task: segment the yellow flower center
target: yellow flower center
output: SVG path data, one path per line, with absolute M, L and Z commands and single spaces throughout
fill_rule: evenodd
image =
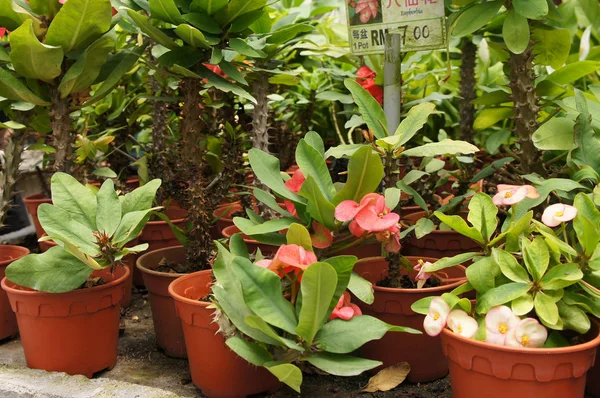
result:
M 513 196 L 513 193 L 509 191 L 508 190 L 505 194 L 505 198 L 509 198 Z
M 562 217 L 564 214 L 564 212 L 560 211 L 558 212 L 556 212 L 555 215 L 557 217 Z
M 459 334 L 462 333 L 463 329 L 462 325 L 458 325 L 457 330 Z
M 506 334 L 508 331 L 508 326 L 504 323 L 503 323 L 498 326 L 498 331 L 502 334 Z
M 529 335 L 523 335 L 521 339 L 521 345 L 523 346 L 527 346 L 530 340 L 528 336 Z
M 433 315 L 433 319 L 436 321 L 440 318 L 440 314 L 438 313 L 434 313 Z

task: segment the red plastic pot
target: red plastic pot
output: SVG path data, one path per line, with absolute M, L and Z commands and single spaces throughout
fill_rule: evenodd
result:
M 445 292 L 449 292 L 466 281 L 464 267 L 457 266 L 444 270 L 448 277 L 441 286 L 431 288 L 413 289 L 388 288 L 376 286 L 377 282 L 388 276 L 388 261 L 382 257 L 359 260 L 353 270 L 373 284 L 375 300 L 373 304 L 368 305 L 357 299 L 353 300 L 360 307 L 364 314 L 370 315 L 390 324 L 414 328 L 424 332 L 423 325 L 424 316 L 412 311 L 411 305 L 420 299 L 431 296 L 438 296 Z M 448 373 L 448 364 L 442 353 L 441 341 L 439 337 L 431 337 L 424 333 L 420 335 L 401 333 L 387 333 L 382 339 L 369 342 L 360 349 L 363 357 L 384 362 L 382 367 L 387 367 L 403 361 L 408 362 L 411 366 L 411 371 L 406 379 L 411 382 L 427 382 L 443 377 Z M 420 259 L 434 263 L 436 259 L 424 257 L 406 257 L 416 265 Z M 411 277 L 417 276 L 415 272 Z
M 242 237 L 247 246 L 250 253 L 254 253 L 259 247 L 263 255 L 267 257 L 274 255 L 280 247 L 261 243 L 255 240 L 244 234 L 241 234 Z M 233 235 L 241 232 L 237 226 L 233 225 L 225 228 L 222 232 L 223 236 L 228 239 Z
M 243 211 L 243 207 L 239 201 L 221 205 L 213 212 L 213 216 L 216 221 L 214 226 L 211 232 L 212 237 L 215 239 L 220 239 L 222 236 L 222 231 L 226 228 L 230 226 L 234 225 L 232 215 L 241 211 Z
M 113 277 L 107 270 L 95 273 L 95 276 L 102 276 L 111 281 L 103 285 L 59 294 L 45 293 L 21 287 L 4 278 L 0 284 L 7 293 L 12 309 L 16 314 L 22 343 L 28 367 L 50 371 L 65 372 L 72 375 L 81 374 L 90 377 L 101 370 L 113 368 L 116 364 L 120 314 L 120 303 L 123 297 L 125 281 L 130 271 L 124 267 L 118 267 Z
M 592 329 L 588 335 L 590 339 L 587 343 L 563 348 L 541 349 L 521 349 L 494 345 L 462 337 L 446 329 L 441 334 L 443 351 L 449 362 L 451 384 L 453 397 L 464 398 L 542 397 L 547 398 L 583 398 L 586 382 L 586 374 L 593 365 L 600 339 L 597 326 L 593 324 Z
M 44 203 L 52 204 L 52 199 L 44 196 L 44 194 L 36 194 L 27 197 L 23 199 L 28 212 L 32 218 L 36 232 L 38 238 L 42 237 L 45 233 L 45 232 L 40 223 L 37 215 L 37 211 L 39 206 Z
M 125 281 L 125 286 L 123 299 L 121 303 L 121 308 L 127 308 L 131 303 L 132 296 L 133 276 L 133 271 L 135 267 L 135 263 L 136 257 L 134 254 L 129 254 L 123 258 L 122 263 L 129 269 L 129 273 L 127 278 Z M 38 243 L 42 252 L 45 252 L 51 248 L 57 245 L 55 242 L 50 240 L 51 241 L 42 241 Z M 127 244 L 126 247 L 131 247 L 135 246 L 140 243 L 138 239 L 134 239 L 134 240 Z
M 351 255 L 355 256 L 360 259 L 366 258 L 377 257 L 382 256 L 382 245 L 378 241 L 373 243 L 365 244 L 357 246 L 351 247 L 336 254 L 337 255 Z
M 0 340 L 14 337 L 18 332 L 17 320 L 14 313 L 11 308 L 7 295 L 4 291 L 0 291 Z M 0 245 L 0 279 L 5 277 L 5 270 L 8 265 L 30 253 L 28 249 L 20 246 Z
M 182 326 L 177 316 L 174 302 L 168 290 L 169 284 L 184 274 L 168 273 L 155 271 L 161 260 L 166 259 L 171 262 L 177 262 L 182 263 L 186 261 L 186 252 L 184 246 L 176 246 L 174 247 L 164 248 L 152 251 L 140 256 L 137 260 L 137 267 L 141 272 L 148 291 L 152 312 L 153 322 L 157 345 L 164 351 L 166 355 L 179 358 L 187 358 L 186 349 Z
M 145 226 L 140 236 L 140 243 L 149 243 L 148 252 L 163 248 L 182 245 L 176 238 L 170 226 L 164 221 L 149 221 Z M 170 206 L 164 212 L 173 224 L 180 228 L 185 229 L 186 223 L 187 211 L 178 207 Z M 134 268 L 133 282 L 135 286 L 144 287 L 144 281 L 138 268 Z
M 191 374 L 193 383 L 209 398 L 231 398 L 244 397 L 265 392 L 273 392 L 279 388 L 280 383 L 272 374 L 263 368 L 250 365 L 227 347 L 221 334 L 218 333 L 218 326 L 213 321 L 213 315 L 214 309 L 209 309 L 210 302 L 200 301 L 210 293 L 210 287 L 212 283 L 211 270 L 207 270 L 186 275 L 174 281 L 169 288 L 169 292 L 175 300 L 177 311 L 183 326 L 187 348 Z
M 475 252 L 480 250 L 480 246 L 472 240 L 452 230 L 435 230 L 418 240 L 415 236 L 411 236 L 403 242 L 403 249 L 402 253 L 409 256 L 421 256 L 439 258 L 450 257 L 467 252 Z M 414 224 L 420 219 L 427 216 L 426 211 L 422 211 L 406 215 L 403 220 L 410 224 Z

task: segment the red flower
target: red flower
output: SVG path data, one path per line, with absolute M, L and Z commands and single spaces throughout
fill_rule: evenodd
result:
M 372 78 L 376 77 L 376 73 L 373 71 L 367 66 L 361 66 L 363 67 L 359 68 L 356 74 L 357 78 L 363 79 Z M 359 79 L 356 80 L 360 83 Z
M 227 78 L 227 76 L 218 65 L 212 65 L 204 63 L 203 62 L 203 66 L 210 70 L 216 74 L 224 78 Z
M 357 77 L 356 81 L 367 91 L 381 104 L 383 104 L 383 88 L 375 83 L 376 73 L 367 66 L 363 66 L 357 71 L 356 75 Z
M 295 193 L 298 193 L 306 179 L 301 170 L 297 169 L 292 176 L 291 179 L 285 182 L 285 186 L 291 191 Z
M 355 9 L 356 13 L 360 14 L 360 20 L 362 23 L 366 23 L 372 18 L 376 18 L 377 16 L 379 4 L 377 0 L 359 0 L 357 4 Z
M 344 292 L 344 293 L 340 298 L 330 317 L 331 320 L 338 318 L 344 320 L 349 320 L 355 316 L 362 315 L 362 312 L 358 306 L 350 302 L 350 295 L 348 292 Z
M 7 30 L 5 29 L 7 28 L 4 28 L 0 27 L 0 37 L 3 37 Z
M 324 226 L 313 220 L 312 228 L 313 227 L 314 234 L 311 235 L 311 241 L 313 246 L 320 249 L 324 249 L 332 245 L 333 239 L 332 233 Z

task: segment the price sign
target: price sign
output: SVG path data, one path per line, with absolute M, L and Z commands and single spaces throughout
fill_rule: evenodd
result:
M 352 53 L 359 55 L 384 53 L 386 33 L 396 33 L 401 35 L 401 52 L 438 49 L 446 47 L 446 28 L 444 4 L 444 0 L 346 0 L 350 43 Z

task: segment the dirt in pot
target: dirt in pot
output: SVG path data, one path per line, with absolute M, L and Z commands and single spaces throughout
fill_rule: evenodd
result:
M 389 288 L 394 287 L 394 288 L 413 289 L 417 289 L 417 282 L 413 280 L 407 275 L 402 275 L 400 279 L 400 286 L 393 286 L 391 279 L 387 277 L 376 284 L 377 286 Z M 441 285 L 441 280 L 435 276 L 431 276 L 426 282 L 422 288 L 428 288 L 437 287 Z
M 154 270 L 158 272 L 183 274 L 190 273 L 196 270 L 186 264 L 182 264 L 178 262 L 169 261 L 167 258 L 163 258 L 158 265 Z
M 102 277 L 91 277 L 83 284 L 76 290 L 79 290 L 84 289 L 91 288 L 103 285 L 107 283 Z

